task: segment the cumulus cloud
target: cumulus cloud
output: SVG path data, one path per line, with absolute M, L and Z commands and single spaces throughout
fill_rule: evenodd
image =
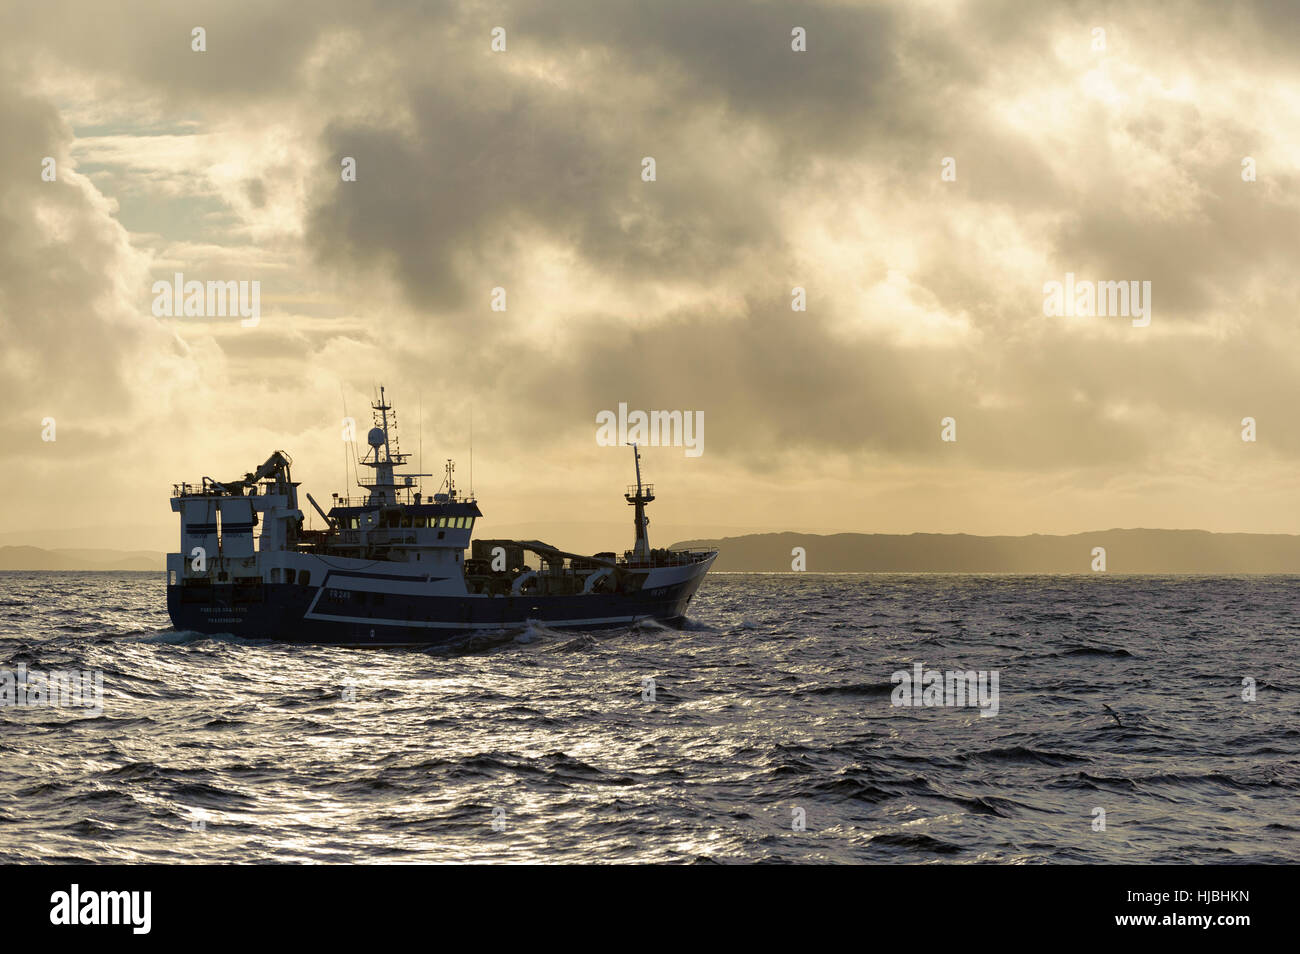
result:
M 1296 15 L 1270 3 L 1133 10 L 1123 3 L 1013 4 L 587 2 L 401 5 L 339 1 L 308 4 L 127 4 L 121 12 L 55 3 L 0 17 L 18 52 L 0 104 L 9 134 L 0 150 L 0 311 L 11 427 L 30 436 L 28 395 L 55 386 L 69 407 L 132 422 L 165 407 L 179 427 L 202 421 L 211 445 L 174 448 L 175 467 L 236 465 L 257 441 L 306 444 L 300 475 L 335 478 L 340 390 L 354 402 L 379 378 L 430 406 L 430 439 L 462 441 L 468 412 L 505 447 L 527 445 L 537 471 L 569 482 L 571 461 L 594 456 L 594 413 L 618 405 L 703 409 L 708 423 L 705 457 L 664 466 L 728 525 L 1024 532 L 1143 522 L 1244 529 L 1298 529 L 1284 513 L 1300 436 L 1289 415 L 1296 362 L 1294 243 L 1300 163 L 1286 133 L 1300 117 L 1300 81 L 1284 41 Z M 213 278 L 261 278 L 268 313 L 259 329 L 145 320 L 148 282 L 175 269 Z M 1121 320 L 1045 318 L 1042 286 L 1070 271 L 1082 279 L 1151 281 L 1155 318 L 1145 330 Z M 58 184 L 40 183 L 34 163 L 49 153 L 68 165 Z M 1238 439 L 1245 415 L 1267 422 L 1257 446 Z M 551 501 L 576 516 L 590 485 Z M 480 469 L 508 492 L 510 459 Z M 119 464 L 123 480 L 144 487 L 134 452 Z M 819 487 L 790 511 L 781 496 L 812 481 Z M 957 444 L 938 441 L 940 419 L 958 419 Z M 738 481 L 749 495 L 716 497 L 709 488 Z M 190 51 L 190 29 L 207 29 L 207 53 Z M 808 312 L 790 310 L 793 287 L 807 289 Z M 506 28 L 507 52 L 491 52 L 490 30 Z M 807 53 L 790 50 L 792 28 L 807 30 Z M 343 157 L 357 160 L 357 182 L 340 179 Z M 507 311 L 488 307 L 495 287 L 507 289 Z M 643 157 L 656 159 L 657 181 L 641 180 Z M 1260 169 L 1254 183 L 1239 174 L 1248 155 Z M 956 181 L 940 178 L 944 157 L 955 159 Z

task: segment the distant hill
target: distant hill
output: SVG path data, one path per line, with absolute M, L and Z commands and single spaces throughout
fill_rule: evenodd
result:
M 1068 535 L 982 536 L 963 534 L 862 534 L 770 533 L 684 541 L 673 546 L 714 547 L 721 551 L 714 569 L 721 571 L 791 572 L 793 547 L 805 548 L 807 572 L 1059 573 L 1092 573 L 1093 547 L 1105 547 L 1108 573 L 1213 574 L 1300 574 L 1300 535 L 1282 534 L 1216 533 L 1193 530 L 1113 529 Z M 45 549 L 27 546 L 0 546 L 0 570 L 129 570 L 163 572 L 166 555 L 153 551 L 124 551 L 108 549 Z
M 0 570 L 133 570 L 162 572 L 165 568 L 165 557 L 162 553 L 151 551 L 122 551 L 107 549 L 55 549 L 49 550 L 28 546 L 0 546 Z
M 755 534 L 711 540 L 684 541 L 673 546 L 715 547 L 721 551 L 713 569 L 722 571 L 791 572 L 793 547 L 804 547 L 807 572 L 1060 573 L 1092 573 L 1093 547 L 1104 547 L 1108 573 L 1205 574 L 1300 574 L 1300 535 L 1280 534 L 1222 533 L 1194 530 L 1115 529 L 1062 536 L 978 536 L 963 534 L 916 534 L 904 535 L 847 533 L 827 535 L 796 533 Z

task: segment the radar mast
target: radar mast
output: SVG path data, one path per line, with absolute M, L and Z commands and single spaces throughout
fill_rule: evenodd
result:
M 653 485 L 642 483 L 640 468 L 640 455 L 636 442 L 629 445 L 633 447 L 637 481 L 634 487 L 629 485 L 625 498 L 629 504 L 635 508 L 634 517 L 636 537 L 632 553 L 635 560 L 648 560 L 650 556 L 650 549 L 647 530 L 648 518 L 645 513 L 645 506 L 654 500 Z

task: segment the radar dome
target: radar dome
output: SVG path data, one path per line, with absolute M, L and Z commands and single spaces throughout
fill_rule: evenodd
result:
M 373 427 L 368 434 L 368 444 L 372 447 L 381 447 L 384 443 L 384 433 L 382 429 L 378 427 Z

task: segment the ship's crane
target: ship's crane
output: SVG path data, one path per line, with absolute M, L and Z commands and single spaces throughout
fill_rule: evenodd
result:
M 225 482 L 218 482 L 207 477 L 203 479 L 218 491 L 241 497 L 247 489 L 266 479 L 274 477 L 276 483 L 291 483 L 290 474 L 291 458 L 285 452 L 277 450 L 254 472 L 246 473 L 243 479 Z

